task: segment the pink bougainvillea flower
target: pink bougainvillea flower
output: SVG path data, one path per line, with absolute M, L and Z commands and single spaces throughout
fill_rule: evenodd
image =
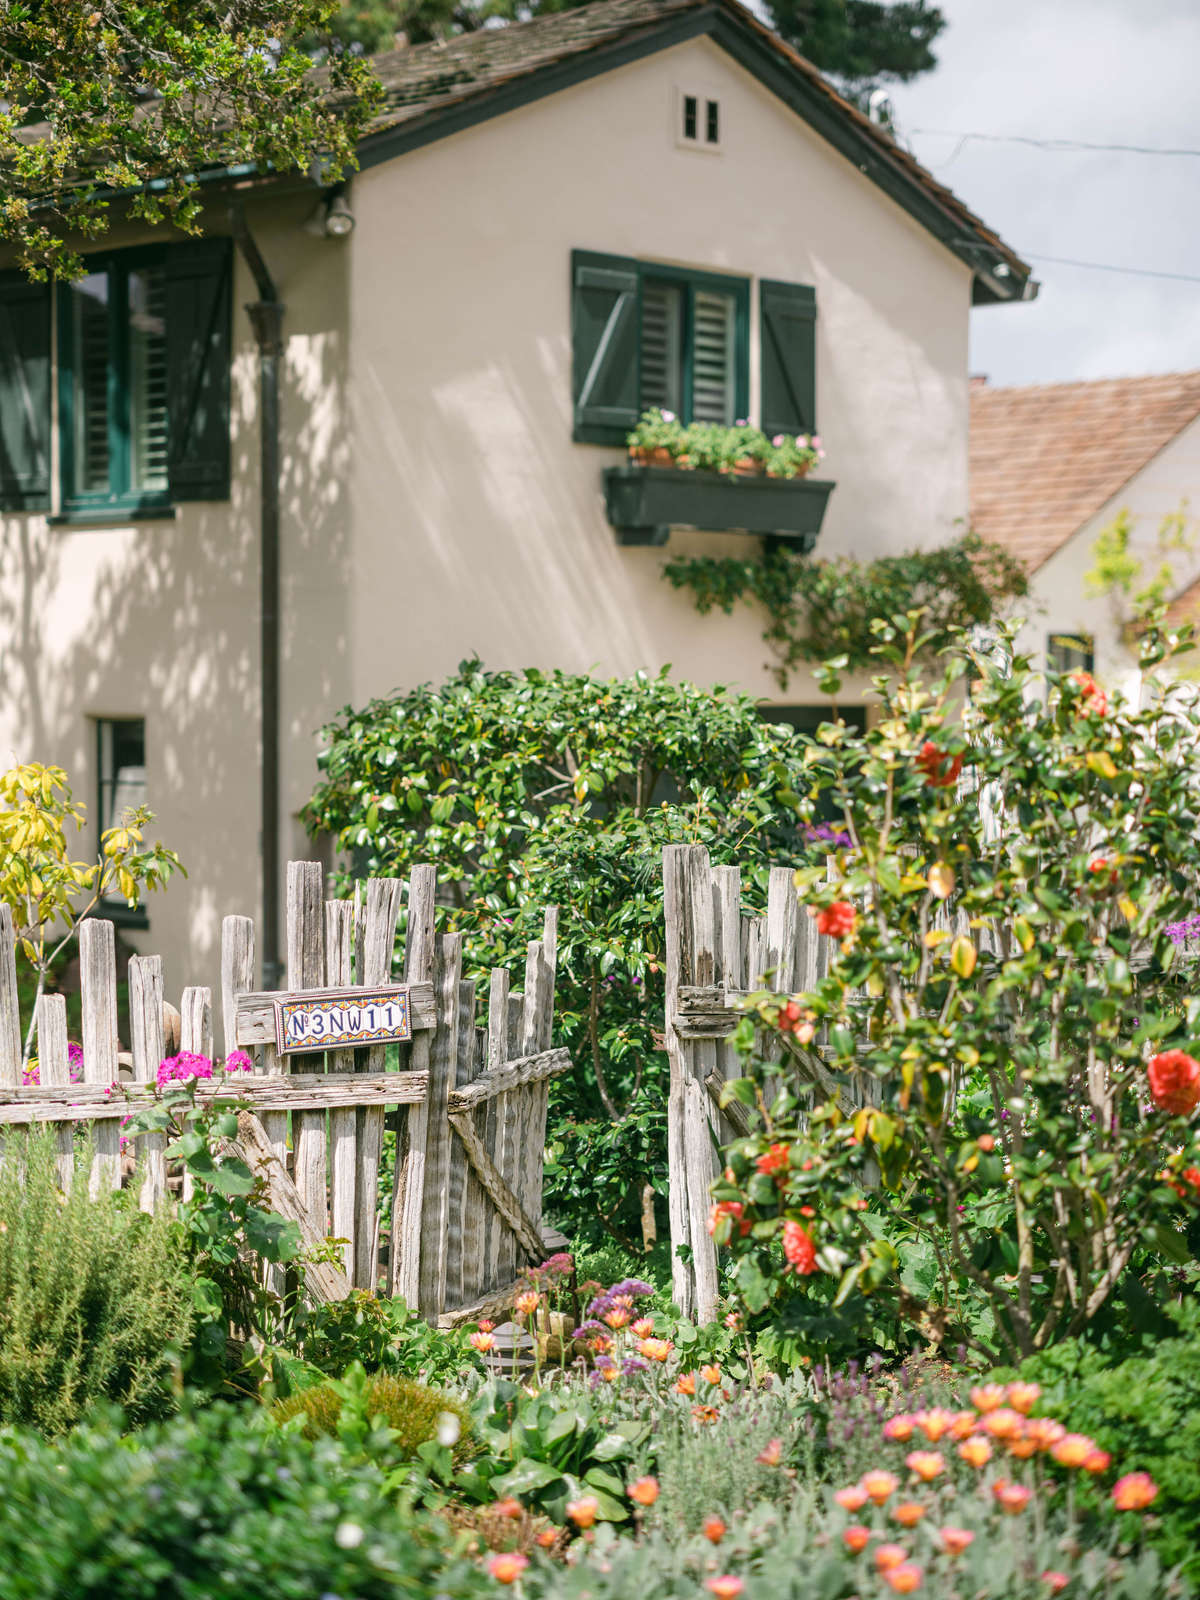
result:
M 930 1451 L 912 1451 L 906 1458 L 906 1464 L 922 1481 L 930 1482 L 945 1470 L 945 1460 L 940 1452 Z
M 1041 1386 L 1034 1382 L 1014 1381 L 1007 1386 L 1007 1397 L 1009 1406 L 1023 1416 L 1027 1416 L 1041 1395 Z
M 958 1453 L 970 1466 L 979 1469 L 985 1466 L 992 1456 L 992 1446 L 989 1440 L 979 1434 L 962 1442 L 958 1448 Z
M 845 901 L 837 901 L 819 911 L 816 917 L 816 926 L 820 934 L 841 940 L 849 938 L 854 932 L 857 921 L 857 913 L 852 905 Z
M 516 1582 L 529 1564 L 528 1557 L 519 1552 L 497 1552 L 490 1555 L 485 1565 L 491 1577 L 502 1584 L 510 1585 Z
M 719 1600 L 737 1600 L 744 1590 L 744 1582 L 740 1577 L 733 1575 L 724 1575 L 710 1578 L 705 1581 L 705 1587 Z
M 993 1496 L 1004 1512 L 1014 1515 L 1023 1511 L 1032 1497 L 1032 1491 L 1024 1486 L 999 1480 L 992 1485 Z
M 860 1483 L 861 1487 L 874 1504 L 882 1506 L 898 1486 L 898 1480 L 893 1473 L 880 1469 L 873 1469 L 863 1474 Z M 850 1506 L 839 1496 L 839 1501 L 848 1509 L 858 1509 Z
M 883 1543 L 876 1547 L 874 1554 L 875 1565 L 880 1572 L 885 1572 L 890 1568 L 900 1565 L 907 1559 L 907 1551 L 901 1546 L 894 1543 Z
M 803 1276 L 811 1275 L 818 1270 L 815 1243 L 812 1236 L 799 1222 L 790 1219 L 784 1222 L 783 1235 L 783 1253 L 790 1269 Z
M 939 1530 L 941 1540 L 944 1548 L 951 1555 L 963 1554 L 976 1537 L 973 1531 L 947 1525 Z
M 1200 1104 L 1200 1062 L 1183 1051 L 1176 1049 L 1154 1055 L 1148 1064 L 1147 1071 L 1151 1095 L 1156 1106 L 1170 1115 L 1187 1116 Z
M 861 1509 L 867 1502 L 869 1498 L 868 1490 L 861 1484 L 844 1487 L 834 1492 L 834 1499 L 842 1508 L 852 1513 Z M 894 1478 L 891 1483 L 895 1486 Z
M 912 1593 L 921 1586 L 923 1575 L 922 1569 L 913 1563 L 905 1562 L 886 1570 L 883 1574 L 884 1580 L 893 1591 L 902 1594 Z
M 1115 1507 L 1119 1510 L 1142 1510 L 1148 1507 L 1158 1495 L 1159 1489 L 1152 1477 L 1142 1470 L 1122 1476 L 1112 1488 L 1112 1497 Z
M 866 1526 L 859 1524 L 850 1524 L 843 1531 L 842 1535 L 843 1541 L 847 1548 L 856 1553 L 860 1552 L 865 1548 L 871 1537 L 871 1530 Z

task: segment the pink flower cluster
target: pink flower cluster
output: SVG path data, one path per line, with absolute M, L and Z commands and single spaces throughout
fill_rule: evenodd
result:
M 161 1061 L 156 1076 L 157 1085 L 161 1088 L 171 1083 L 178 1082 L 186 1083 L 198 1079 L 211 1079 L 214 1075 L 214 1062 L 208 1057 L 190 1051 L 182 1051 Z M 221 1064 L 225 1072 L 253 1072 L 253 1061 L 244 1051 L 232 1051 Z

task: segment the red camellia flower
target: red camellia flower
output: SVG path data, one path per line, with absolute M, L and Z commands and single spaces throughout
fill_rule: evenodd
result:
M 1189 1115 L 1200 1103 L 1200 1063 L 1181 1050 L 1175 1049 L 1153 1056 L 1149 1062 L 1147 1070 L 1151 1095 L 1157 1107 L 1171 1115 Z
M 783 1142 L 771 1144 L 769 1150 L 756 1158 L 755 1166 L 759 1173 L 770 1175 L 788 1171 L 790 1146 Z
M 1089 672 L 1079 669 L 1070 673 L 1069 678 L 1079 688 L 1081 707 L 1086 713 L 1100 717 L 1105 717 L 1108 707 L 1106 694 Z
M 783 1253 L 788 1265 L 800 1275 L 811 1275 L 818 1270 L 815 1243 L 812 1236 L 800 1223 L 790 1219 L 784 1222 L 783 1237 Z
M 726 1217 L 732 1218 L 736 1222 L 740 1236 L 745 1237 L 750 1233 L 752 1222 L 743 1216 L 744 1208 L 742 1202 L 730 1201 L 719 1201 L 712 1206 L 707 1224 L 710 1235 L 714 1235 L 720 1222 Z
M 857 914 L 850 902 L 837 901 L 820 911 L 816 918 L 818 933 L 841 940 L 848 938 L 854 931 L 857 920 Z
M 926 775 L 925 780 L 927 787 L 946 788 L 954 786 L 961 772 L 964 758 L 962 753 L 951 755 L 943 751 L 931 741 L 925 741 L 915 759 L 915 766 Z

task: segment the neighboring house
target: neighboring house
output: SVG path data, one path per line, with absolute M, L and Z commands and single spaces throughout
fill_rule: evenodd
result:
M 214 979 L 221 915 L 277 903 L 278 859 L 308 849 L 295 815 L 312 788 L 320 726 L 343 705 L 443 676 L 476 651 L 491 666 L 553 665 L 615 674 L 672 663 L 677 674 L 777 698 L 756 616 L 705 616 L 660 578 L 663 550 L 622 544 L 606 516 L 602 472 L 623 460 L 622 438 L 645 404 L 664 401 L 688 418 L 749 419 L 823 437 L 831 492 L 817 550 L 867 555 L 950 539 L 967 514 L 968 318 L 971 306 L 1032 297 L 1028 267 L 954 197 L 733 0 L 604 0 L 587 8 L 380 56 L 389 105 L 361 146 L 362 169 L 343 193 L 298 179 L 208 172 L 205 240 L 127 225 L 89 259 L 89 277 L 54 289 L 7 278 L 0 301 L 0 484 L 7 509 L 0 552 L 0 749 L 63 764 L 104 822 L 120 802 L 144 794 L 192 877 L 150 905 L 151 931 L 134 939 L 168 957 L 167 986 Z M 671 531 L 670 551 L 744 552 L 746 534 Z M 280 350 L 278 501 L 274 496 L 271 372 Z M 811 680 L 799 680 L 791 701 L 819 701 Z
M 1175 579 L 1169 622 L 1200 619 L 1200 371 L 1027 387 L 993 388 L 982 379 L 972 379 L 970 436 L 971 524 L 983 538 L 1001 544 L 1026 563 L 1032 574 L 1032 603 L 1020 647 L 1063 668 L 1082 666 L 1134 694 L 1140 679 L 1136 656 L 1123 638 L 1121 609 L 1110 596 L 1090 592 L 1085 576 L 1094 566 L 1096 537 L 1125 512 L 1131 525 L 1130 550 L 1143 558 L 1147 578 L 1158 572 L 1164 558 L 1156 540 L 1164 519 L 1180 514 L 1197 549 L 1168 554 Z

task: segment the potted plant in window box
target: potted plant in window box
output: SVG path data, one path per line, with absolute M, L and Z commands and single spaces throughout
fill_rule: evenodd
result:
M 684 450 L 685 429 L 673 411 L 651 408 L 644 412 L 637 425 L 626 438 L 630 459 L 636 465 L 673 466 Z
M 765 461 L 765 469 L 768 476 L 789 479 L 807 476 L 825 455 L 818 436 L 779 434 L 772 439 Z

